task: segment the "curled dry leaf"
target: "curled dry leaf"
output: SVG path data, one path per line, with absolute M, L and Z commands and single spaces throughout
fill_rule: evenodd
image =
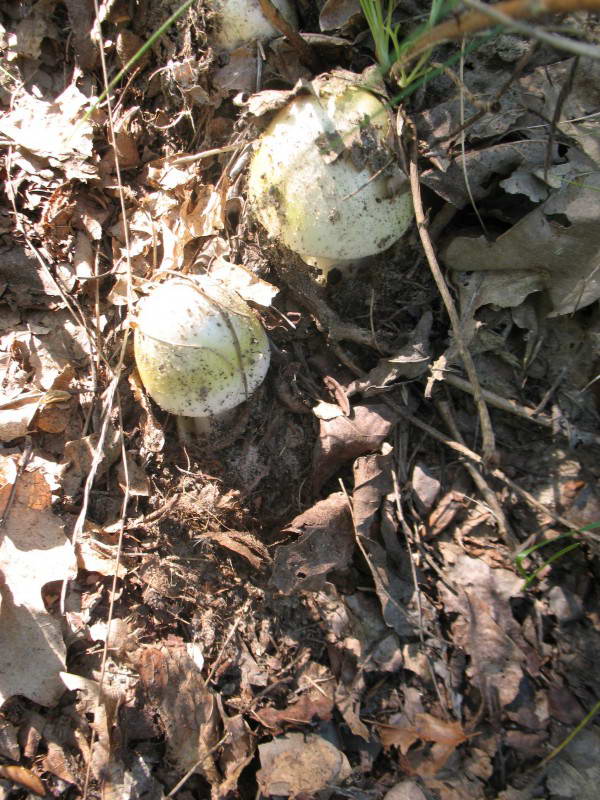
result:
M 17 784 L 28 791 L 42 797 L 46 796 L 46 791 L 44 786 L 39 778 L 27 768 L 19 766 L 4 765 L 0 767 L 0 777 Z
M 316 494 L 331 476 L 335 474 L 341 465 L 360 456 L 377 450 L 388 436 L 396 420 L 394 412 L 384 405 L 375 403 L 355 406 L 350 416 L 341 416 L 320 422 L 319 438 L 316 444 L 313 459 L 313 487 Z
M 268 563 L 271 559 L 267 549 L 255 536 L 248 532 L 228 531 L 216 532 L 208 531 L 200 536 L 199 539 L 209 539 L 223 547 L 228 549 L 244 558 L 256 569 L 260 569 L 265 561 Z

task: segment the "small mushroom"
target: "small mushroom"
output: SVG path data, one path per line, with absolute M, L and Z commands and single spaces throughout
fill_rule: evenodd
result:
M 260 6 L 259 0 L 216 0 L 214 6 L 216 27 L 213 39 L 216 46 L 225 50 L 231 51 L 243 45 L 253 41 L 264 41 L 277 37 L 279 33 L 264 16 Z M 290 0 L 272 0 L 275 6 L 290 24 L 297 28 L 297 17 L 294 5 Z
M 214 437 L 230 420 L 231 412 L 248 399 L 265 378 L 270 362 L 269 342 L 260 321 L 245 301 L 225 286 L 206 276 L 195 276 L 191 278 L 176 278 L 163 283 L 142 301 L 135 325 L 134 347 L 136 364 L 142 381 L 149 394 L 162 409 L 177 415 L 180 432 L 187 438 L 190 428 L 199 435 Z

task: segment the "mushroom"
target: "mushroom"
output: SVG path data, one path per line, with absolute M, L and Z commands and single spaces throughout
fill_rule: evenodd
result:
M 216 0 L 214 7 L 216 15 L 216 28 L 213 38 L 216 45 L 225 50 L 231 51 L 249 42 L 258 40 L 263 41 L 276 37 L 279 33 L 264 16 L 260 6 L 259 0 Z M 288 22 L 296 28 L 298 23 L 294 4 L 288 0 L 272 0 L 273 3 Z
M 214 438 L 231 423 L 231 412 L 250 397 L 264 379 L 270 362 L 269 342 L 259 319 L 240 296 L 207 276 L 177 277 L 160 285 L 142 301 L 135 325 L 134 347 L 136 364 L 142 381 L 148 393 L 163 410 L 177 415 L 180 433 L 186 438 L 191 430 L 201 436 Z
M 384 104 L 371 93 L 344 78 L 333 75 L 320 77 L 311 84 L 312 92 L 298 95 L 276 115 L 260 139 L 251 161 L 248 179 L 248 195 L 256 217 L 270 235 L 301 256 L 305 262 L 324 270 L 385 250 L 404 233 L 412 221 L 413 209 L 407 182 L 388 143 L 392 130 L 390 118 Z

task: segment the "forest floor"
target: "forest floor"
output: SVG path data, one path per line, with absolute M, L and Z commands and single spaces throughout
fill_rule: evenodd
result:
M 600 780 L 600 670 L 599 452 L 600 244 L 600 64 L 502 31 L 407 97 L 395 120 L 406 119 L 398 159 L 417 168 L 428 226 L 413 226 L 390 248 L 316 284 L 298 266 L 298 258 L 267 237 L 246 198 L 246 167 L 253 143 L 292 88 L 334 68 L 360 73 L 374 65 L 372 44 L 356 0 L 298 0 L 299 22 L 313 62 L 283 37 L 223 54 L 214 43 L 212 3 L 192 4 L 118 84 L 107 102 L 84 114 L 104 86 L 92 0 L 5 1 L 0 12 L 0 139 L 4 192 L 0 200 L 0 498 L 0 800 L 38 796 L 153 800 L 271 796 L 365 800 L 596 799 Z M 180 438 L 175 420 L 147 397 L 135 367 L 131 330 L 137 304 L 166 271 L 189 274 L 233 269 L 240 267 L 271 343 L 271 366 L 265 382 L 243 408 L 228 440 L 215 448 Z M 102 50 L 110 80 L 179 4 L 162 0 L 102 3 Z M 407 0 L 396 12 L 408 28 L 426 12 L 421 0 Z M 597 22 L 590 15 L 573 15 L 568 25 L 598 42 Z M 426 257 L 418 230 L 427 228 L 442 271 Z M 438 46 L 431 60 L 445 62 L 460 46 Z M 439 291 L 446 284 L 454 322 Z

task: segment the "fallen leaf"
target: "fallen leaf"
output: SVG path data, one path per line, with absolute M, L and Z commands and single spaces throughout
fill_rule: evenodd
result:
M 149 479 L 144 470 L 135 460 L 134 453 L 127 451 L 126 454 L 127 470 L 125 470 L 125 466 L 122 459 L 119 463 L 117 470 L 119 485 L 123 492 L 127 489 L 130 495 L 134 496 L 149 497 L 151 492 L 151 487 Z
M 327 740 L 315 734 L 291 733 L 258 746 L 261 766 L 256 776 L 262 794 L 266 796 L 279 795 L 293 798 L 299 795 L 312 795 L 318 792 L 320 797 L 327 797 L 335 787 L 350 775 L 351 767 L 345 755 Z
M 431 359 L 429 342 L 433 320 L 433 314 L 429 310 L 424 313 L 411 334 L 408 343 L 400 350 L 392 356 L 380 359 L 377 365 L 363 378 L 354 382 L 355 391 L 359 391 L 367 395 L 373 395 L 385 390 L 392 383 L 401 379 L 413 380 L 420 376 L 427 371 Z
M 316 494 L 330 477 L 336 473 L 341 465 L 360 456 L 377 450 L 389 435 L 396 420 L 395 414 L 385 405 L 374 403 L 354 406 L 350 416 L 342 416 L 329 420 L 321 420 L 318 440 L 315 446 L 313 458 L 313 489 Z
M 391 475 L 393 450 L 388 445 L 386 453 L 374 454 L 356 459 L 354 466 L 353 518 L 362 551 L 372 575 L 385 622 L 401 636 L 409 636 L 414 634 L 413 612 L 410 607 L 415 587 L 401 577 L 388 560 L 386 551 L 376 538 L 376 533 L 373 529 L 383 498 L 392 490 Z
M 225 713 L 221 696 L 217 695 L 217 702 L 220 715 L 227 738 L 223 745 L 219 759 L 219 767 L 224 776 L 224 780 L 219 785 L 217 789 L 213 791 L 213 797 L 226 799 L 233 792 L 237 792 L 239 776 L 254 757 L 256 746 L 256 738 L 241 714 L 229 716 Z
M 14 502 L 0 537 L 0 599 L 0 705 L 9 697 L 20 694 L 42 705 L 52 705 L 64 691 L 58 673 L 64 668 L 66 649 L 62 636 L 60 621 L 46 611 L 41 593 L 44 584 L 64 578 L 71 573 L 75 565 L 73 550 L 64 533 L 60 518 L 54 515 L 51 508 L 51 490 L 40 471 L 30 472 L 25 471 L 18 480 Z M 0 491 L 0 505 L 5 509 L 11 485 L 9 481 Z M 4 476 L 11 472 L 10 457 L 1 457 L 0 462 Z
M 193 769 L 204 775 L 209 782 L 218 786 L 221 780 L 211 751 L 219 740 L 219 722 L 215 696 L 206 686 L 196 662 L 183 642 L 172 636 L 172 639 L 158 643 L 154 646 L 140 649 L 132 658 L 138 667 L 141 682 L 149 701 L 156 709 L 166 733 L 167 748 L 170 758 L 176 765 L 179 772 L 184 774 Z
M 419 510 L 423 513 L 430 512 L 441 488 L 441 484 L 438 478 L 434 476 L 427 465 L 417 462 L 413 468 L 411 484 Z
M 291 703 L 284 709 L 278 709 L 271 707 L 261 708 L 256 714 L 256 718 L 262 723 L 277 733 L 281 732 L 283 722 L 292 725 L 307 725 L 312 724 L 317 720 L 327 721 L 331 719 L 334 703 L 335 680 L 328 668 L 315 662 L 309 662 L 297 674 L 298 690 L 301 694 L 297 700 Z
M 46 791 L 44 786 L 39 778 L 26 767 L 5 765 L 0 767 L 0 777 L 17 784 L 32 793 L 42 797 L 46 796 Z
M 284 594 L 290 594 L 294 591 L 311 588 L 322 582 L 327 573 L 334 569 L 343 569 L 348 565 L 354 551 L 355 541 L 352 519 L 345 494 L 338 492 L 319 502 L 295 518 L 281 532 L 301 534 L 298 541 L 288 545 L 282 545 L 277 548 L 274 560 L 272 583 Z
M 271 560 L 267 549 L 256 537 L 248 532 L 230 531 L 209 531 L 204 533 L 198 538 L 199 540 L 208 539 L 223 547 L 228 549 L 244 558 L 257 570 L 261 569 L 265 560 L 268 564 Z
M 522 579 L 508 570 L 490 568 L 484 561 L 466 556 L 456 547 L 446 545 L 443 549 L 444 554 L 452 563 L 446 565 L 444 572 L 453 585 L 460 588 L 460 595 L 455 595 L 443 584 L 439 585 L 447 612 L 458 612 L 459 616 L 452 626 L 455 645 L 463 648 L 472 659 L 468 671 L 474 683 L 484 694 L 497 689 L 501 708 L 515 701 L 526 669 L 530 675 L 537 675 L 540 665 L 539 656 L 526 641 L 519 625 L 513 615 L 510 603 L 511 598 L 521 594 Z
M 435 742 L 456 747 L 468 738 L 459 722 L 439 719 L 428 713 L 422 712 L 415 715 L 415 730 L 421 740 Z
M 91 100 L 73 84 L 68 87 L 52 102 L 47 102 L 25 93 L 15 100 L 11 111 L 0 118 L 0 131 L 18 146 L 48 160 L 51 166 L 62 168 L 66 178 L 86 181 L 96 176 L 97 169 L 92 160 L 93 150 L 93 125 L 90 119 L 84 119 L 84 111 Z M 39 132 L 42 127 L 45 135 L 40 136 Z
M 8 442 L 26 435 L 29 429 L 30 424 L 37 410 L 40 399 L 44 393 L 38 392 L 27 392 L 26 394 L 1 403 L 0 408 L 0 440 L 3 442 Z
M 275 296 L 279 293 L 279 289 L 272 284 L 262 279 L 243 266 L 231 263 L 221 256 L 218 256 L 211 265 L 210 275 L 234 290 L 245 300 L 257 304 L 264 308 L 270 307 Z
M 474 238 L 462 236 L 455 237 L 442 253 L 445 262 L 452 270 L 469 271 L 507 271 L 509 277 L 515 269 L 535 278 L 546 292 L 551 304 L 550 316 L 569 314 L 592 303 L 600 297 L 600 276 L 597 269 L 597 258 L 600 247 L 600 227 L 596 224 L 600 214 L 600 172 L 586 172 L 552 194 L 544 203 L 521 219 L 518 223 L 491 243 L 483 237 Z M 504 307 L 517 305 L 522 300 L 522 291 L 515 297 L 511 286 L 507 282 L 504 297 L 495 296 L 495 303 Z

